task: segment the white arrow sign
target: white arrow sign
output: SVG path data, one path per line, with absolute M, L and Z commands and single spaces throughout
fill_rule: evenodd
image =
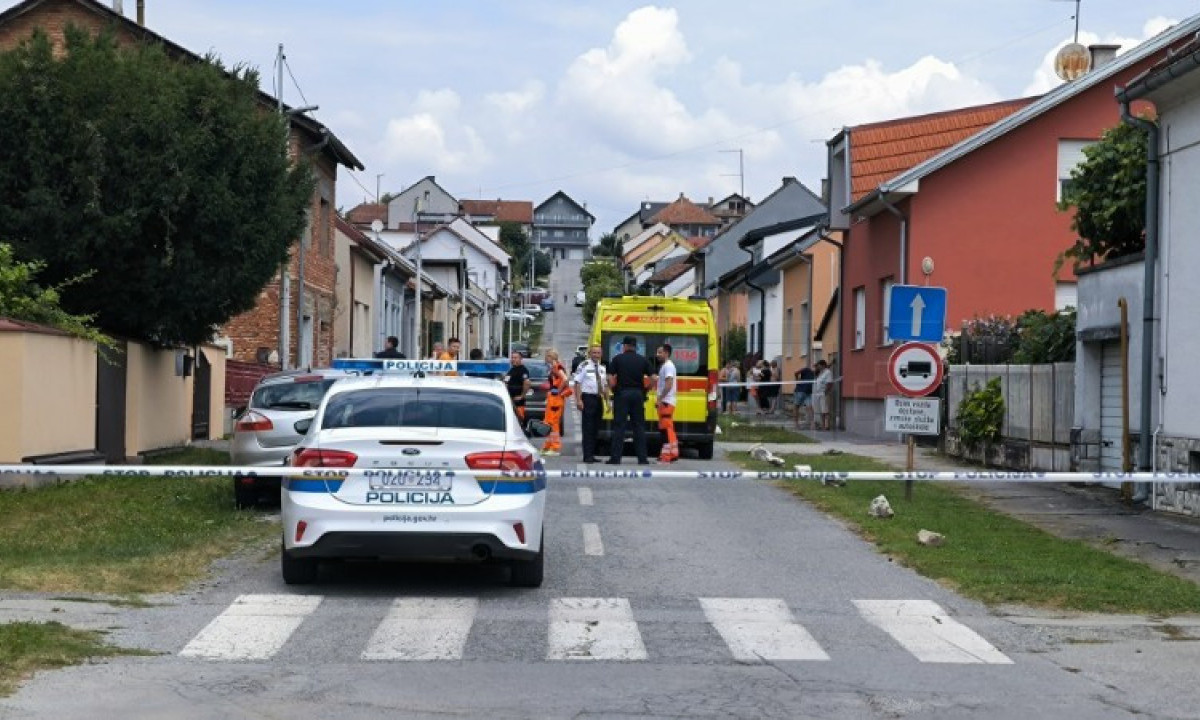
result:
M 922 319 L 923 311 L 926 306 L 925 302 L 920 294 L 916 294 L 911 304 L 912 312 L 912 328 L 914 333 L 919 334 L 922 327 Z

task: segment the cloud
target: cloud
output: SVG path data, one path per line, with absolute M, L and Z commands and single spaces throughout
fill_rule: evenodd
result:
M 532 112 L 543 99 L 545 94 L 545 86 L 541 81 L 531 80 L 524 84 L 520 90 L 486 94 L 485 101 L 499 112 L 511 116 Z
M 413 112 L 407 116 L 389 119 L 380 151 L 389 163 L 421 167 L 440 173 L 451 173 L 482 169 L 493 159 L 484 140 L 476 129 L 461 118 L 462 100 L 452 89 L 420 91 L 412 106 Z
M 1079 43 L 1086 47 L 1095 44 L 1104 44 L 1119 45 L 1118 55 L 1121 55 L 1175 25 L 1180 21 L 1158 16 L 1147 21 L 1143 26 L 1141 37 L 1127 37 L 1111 33 L 1104 37 L 1088 32 L 1079 33 Z M 1055 56 L 1061 48 L 1074 40 L 1069 38 L 1060 42 L 1044 56 L 1042 63 L 1034 73 L 1033 79 L 1024 90 L 1025 95 L 1042 95 L 1064 83 L 1054 71 Z

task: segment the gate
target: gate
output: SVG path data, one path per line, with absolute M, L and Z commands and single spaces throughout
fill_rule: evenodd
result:
M 197 351 L 193 388 L 192 439 L 207 439 L 209 435 L 211 407 L 211 365 L 203 351 Z
M 126 412 L 127 358 L 127 343 L 117 340 L 117 347 L 109 352 L 109 358 L 99 357 L 97 363 L 96 431 L 96 449 L 108 463 L 124 463 L 126 459 L 125 432 Z

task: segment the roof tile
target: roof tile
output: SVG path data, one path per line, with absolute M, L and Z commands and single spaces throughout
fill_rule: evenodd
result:
M 670 226 L 683 225 L 721 225 L 723 221 L 681 195 L 680 198 L 663 208 L 656 216 L 652 218 L 652 222 L 660 222 Z
M 533 223 L 533 205 L 531 201 L 479 200 L 461 200 L 460 205 L 462 210 L 465 214 L 473 216 L 493 216 L 496 222 L 514 222 L 528 225 Z

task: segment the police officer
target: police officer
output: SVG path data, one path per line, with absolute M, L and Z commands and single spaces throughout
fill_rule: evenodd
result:
M 621 463 L 626 425 L 632 422 L 634 442 L 639 464 L 648 466 L 644 407 L 647 383 L 654 371 L 649 360 L 636 351 L 637 340 L 632 336 L 626 336 L 623 340 L 623 352 L 610 360 L 608 372 L 609 383 L 613 390 L 613 422 L 610 458 L 606 464 L 617 465 Z
M 581 414 L 581 433 L 583 457 L 583 463 L 594 463 L 599 425 L 606 407 L 609 388 L 607 380 L 607 370 L 601 361 L 602 351 L 599 345 L 590 346 L 588 359 L 579 364 L 572 376 L 572 384 L 576 390 L 576 406 Z

